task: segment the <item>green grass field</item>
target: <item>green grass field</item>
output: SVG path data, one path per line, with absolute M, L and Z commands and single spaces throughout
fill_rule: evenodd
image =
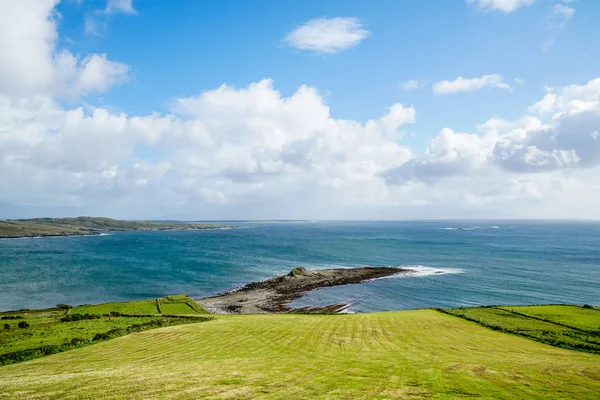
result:
M 108 314 L 112 312 L 118 312 L 124 314 L 136 314 L 141 315 L 156 314 L 160 314 L 157 308 L 156 301 L 155 299 L 149 300 L 126 302 L 116 302 L 93 305 L 84 305 L 73 308 L 68 312 L 71 314 L 77 313 L 84 314 L 88 313 L 91 314 Z
M 600 330 L 586 328 L 600 325 L 600 311 L 584 309 L 577 306 L 553 306 L 494 307 L 483 307 L 448 309 L 442 310 L 447 313 L 476 322 L 487 327 L 509 333 L 515 334 L 555 346 L 576 350 L 600 354 Z M 564 321 L 571 322 L 571 326 L 565 325 Z
M 174 318 L 164 318 L 168 316 L 198 316 L 208 313 L 190 298 L 184 295 L 180 295 L 151 300 L 79 306 L 69 309 L 28 310 L 0 313 L 0 365 L 17 361 L 21 359 L 29 359 L 93 343 L 96 335 L 113 332 L 111 336 L 126 334 L 132 330 L 151 329 L 158 324 L 171 325 L 186 323 L 191 321 Z M 60 319 L 73 318 L 87 314 L 91 315 L 85 319 L 73 321 Z M 21 322 L 27 323 L 29 327 L 23 328 L 18 327 Z M 159 304 L 166 306 L 159 313 Z M 16 358 L 14 353 L 20 353 Z M 9 358 L 6 354 L 12 354 Z
M 0 367 L 0 398 L 123 399 L 160 398 L 269 399 L 406 399 L 415 398 L 596 399 L 600 389 L 600 355 L 557 348 L 514 335 L 492 330 L 472 322 L 433 310 L 409 311 L 347 315 L 246 315 L 218 316 L 207 322 L 163 328 L 137 333 L 78 349 L 22 363 Z
M 558 323 L 563 324 L 584 330 L 600 332 L 600 310 L 596 309 L 586 309 L 577 306 L 563 305 L 557 305 L 553 306 L 522 306 L 498 307 L 506 310 L 515 312 Z

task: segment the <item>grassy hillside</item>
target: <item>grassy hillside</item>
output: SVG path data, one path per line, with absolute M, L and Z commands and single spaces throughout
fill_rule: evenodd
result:
M 171 222 L 167 223 L 159 222 L 127 221 L 96 217 L 78 217 L 76 218 L 40 218 L 21 220 L 0 220 L 0 237 L 58 236 L 65 235 L 83 235 L 92 234 L 104 231 L 156 230 L 177 229 L 207 229 L 220 227 L 215 224 L 199 224 L 177 223 Z
M 600 356 L 553 347 L 520 337 L 488 329 L 475 323 L 433 310 L 347 315 L 243 315 L 219 316 L 208 322 L 170 327 L 142 332 L 63 353 L 26 362 L 0 367 L 0 398 L 62 398 L 129 399 L 134 398 L 297 399 L 301 398 L 354 399 L 428 398 L 595 399 L 600 391 Z
M 498 307 L 516 313 L 518 313 L 529 316 L 552 322 L 567 325 L 579 329 L 596 332 L 600 335 L 600 309 L 590 308 L 585 308 L 567 305 L 543 306 L 520 306 Z
M 448 309 L 442 311 L 480 324 L 486 327 L 508 333 L 516 334 L 537 341 L 559 347 L 600 354 L 600 310 L 588 309 L 577 306 L 563 306 L 548 305 L 544 306 L 496 307 L 483 307 Z
M 137 331 L 166 326 L 200 321 L 200 319 L 173 318 L 169 316 L 198 316 L 208 313 L 191 299 L 184 295 L 178 295 L 152 300 L 94 305 L 86 305 L 73 308 L 53 309 L 0 313 L 0 365 L 12 363 L 17 361 L 35 358 L 72 349 Z M 169 305 L 167 310 L 163 309 L 162 303 Z M 28 326 L 18 326 L 24 323 Z

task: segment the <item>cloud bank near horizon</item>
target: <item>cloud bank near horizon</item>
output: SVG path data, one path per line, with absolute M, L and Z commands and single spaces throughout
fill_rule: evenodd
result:
M 128 218 L 374 218 L 537 217 L 600 218 L 594 199 L 600 199 L 600 78 L 564 87 L 547 88 L 547 93 L 513 121 L 492 117 L 469 132 L 457 132 L 448 126 L 438 133 L 421 153 L 402 143 L 408 129 L 419 120 L 416 107 L 396 102 L 366 122 L 336 118 L 319 89 L 304 85 L 285 98 L 270 78 L 240 88 L 225 84 L 189 97 L 175 98 L 169 110 L 145 115 L 129 115 L 90 105 L 66 107 L 62 99 L 83 99 L 92 93 L 102 93 L 131 79 L 130 67 L 103 54 L 74 54 L 58 47 L 57 22 L 52 13 L 57 1 L 5 2 L 0 7 L 0 206 L 6 216 L 81 213 Z M 470 79 L 460 78 L 433 84 L 433 90 L 444 94 L 492 87 L 508 89 L 499 74 Z M 326 53 L 349 46 L 339 41 L 321 48 L 305 48 Z M 132 2 L 112 2 L 114 7 L 126 7 Z M 13 38 L 21 37 L 18 48 Z

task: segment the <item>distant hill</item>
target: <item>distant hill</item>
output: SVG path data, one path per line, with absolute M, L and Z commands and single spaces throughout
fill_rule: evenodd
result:
M 36 237 L 37 236 L 64 236 L 93 235 L 108 231 L 167 230 L 176 230 L 214 229 L 223 227 L 222 225 L 212 224 L 187 223 L 179 222 L 156 222 L 134 221 L 118 220 L 100 217 L 88 217 L 84 216 L 73 218 L 42 218 L 7 220 L 0 220 L 0 238 Z

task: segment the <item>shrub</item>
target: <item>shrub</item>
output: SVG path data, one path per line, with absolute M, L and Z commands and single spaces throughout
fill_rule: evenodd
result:
M 8 324 L 4 324 L 4 328 L 5 330 L 9 330 L 10 329 L 10 325 Z
M 17 316 L 4 316 L 0 318 L 2 320 L 10 320 L 23 319 L 23 316 L 15 315 Z
M 68 315 L 59 319 L 62 322 L 71 322 L 76 321 L 93 319 L 97 319 L 102 318 L 98 315 L 95 315 L 87 313 L 85 314 L 76 314 Z
M 18 327 L 22 329 L 29 328 L 30 325 L 25 321 L 22 321 L 18 323 Z
M 56 307 L 60 309 L 65 309 L 67 310 L 73 308 L 72 306 L 67 304 L 61 303 L 59 305 L 58 303 Z
M 582 306 L 582 308 L 587 309 L 593 309 L 593 307 L 591 305 L 585 304 Z

